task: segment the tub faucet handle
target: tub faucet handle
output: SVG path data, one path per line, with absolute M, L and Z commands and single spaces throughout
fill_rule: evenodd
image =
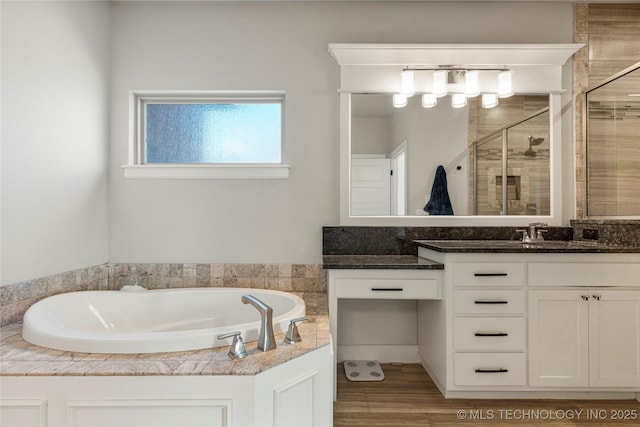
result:
M 246 357 L 247 353 L 240 331 L 236 331 L 224 334 L 217 337 L 219 339 L 224 339 L 233 337 L 233 340 L 229 350 L 228 356 L 232 359 L 240 359 Z
M 284 341 L 288 344 L 293 344 L 297 342 L 301 342 L 302 340 L 299 333 L 296 323 L 298 322 L 307 320 L 306 316 L 297 318 L 291 320 Z

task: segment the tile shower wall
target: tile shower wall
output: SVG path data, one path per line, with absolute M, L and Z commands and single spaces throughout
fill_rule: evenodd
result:
M 121 275 L 129 273 L 132 266 L 136 266 L 138 273 L 143 274 L 143 286 L 149 289 L 158 289 L 200 287 L 240 287 L 266 289 L 294 292 L 326 292 L 326 273 L 319 264 L 160 264 L 153 263 L 136 264 L 120 263 L 116 264 L 104 264 L 27 281 L 8 284 L 0 287 L 0 326 L 21 321 L 24 313 L 28 307 L 42 298 L 61 293 L 86 290 L 116 290 L 120 288 L 118 279 Z
M 586 149 L 584 137 L 584 114 L 585 92 L 588 88 L 597 84 L 612 75 L 640 61 L 640 4 L 634 3 L 607 4 L 587 3 L 575 4 L 574 19 L 574 42 L 586 44 L 573 57 L 573 85 L 575 108 L 574 114 L 575 132 L 576 214 L 577 219 L 586 218 Z

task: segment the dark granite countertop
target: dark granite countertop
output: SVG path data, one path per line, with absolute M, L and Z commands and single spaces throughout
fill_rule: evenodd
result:
M 571 240 L 567 241 L 555 240 L 547 240 L 540 243 L 524 244 L 516 240 L 415 240 L 414 242 L 419 246 L 439 252 L 448 253 L 640 253 L 640 247 L 611 245 Z
M 408 269 L 439 270 L 444 268 L 443 264 L 424 258 L 413 255 L 325 255 L 323 258 L 323 269 Z

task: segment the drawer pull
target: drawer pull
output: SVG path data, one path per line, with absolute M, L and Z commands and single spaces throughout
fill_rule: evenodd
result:
M 403 291 L 403 288 L 371 288 L 371 291 L 377 292 L 378 291 L 397 292 L 399 292 Z
M 503 337 L 508 336 L 508 333 L 504 332 L 490 333 L 488 333 L 477 332 L 473 334 L 477 337 Z
M 474 303 L 477 304 L 507 304 L 508 302 L 509 301 L 501 300 L 475 300 Z
M 507 273 L 474 273 L 474 276 L 477 277 L 504 277 L 508 275 Z
M 508 369 L 501 368 L 499 369 L 475 369 L 475 372 L 478 373 L 507 373 L 508 371 Z

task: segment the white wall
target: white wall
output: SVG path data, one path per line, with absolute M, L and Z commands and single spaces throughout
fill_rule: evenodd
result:
M 452 108 L 448 97 L 442 98 L 436 107 L 428 109 L 421 108 L 419 97 L 413 97 L 408 106 L 394 113 L 393 128 L 393 141 L 407 141 L 408 172 L 407 201 L 407 214 L 414 215 L 424 213 L 423 209 L 430 196 L 437 166 L 442 165 L 447 169 L 447 188 L 455 215 L 468 215 L 469 188 L 467 162 L 468 158 L 467 151 L 468 117 L 469 112 L 468 107 L 457 109 Z M 459 172 L 454 167 L 459 164 L 463 167 Z M 465 156 L 458 162 L 454 163 L 461 155 Z
M 388 158 L 392 150 L 391 129 L 391 122 L 389 118 L 377 117 L 353 117 L 351 121 L 351 154 L 383 154 Z
M 109 4 L 102 2 L 3 2 L 1 6 L 1 50 L 2 64 L 1 87 L 2 156 L 1 175 L 2 236 L 1 283 L 5 284 L 103 263 L 108 260 L 107 170 L 108 150 Z
M 321 261 L 321 226 L 339 223 L 339 181 L 338 102 L 339 68 L 326 51 L 330 42 L 437 43 L 567 43 L 572 41 L 573 10 L 571 4 L 543 3 L 448 3 L 278 2 L 169 4 L 165 3 L 119 3 L 112 3 L 112 55 L 110 202 L 110 260 L 116 262 L 259 262 L 316 263 Z M 127 162 L 128 91 L 138 89 L 283 89 L 287 91 L 286 132 L 286 160 L 292 165 L 291 176 L 285 181 L 148 181 L 124 180 L 119 166 Z

